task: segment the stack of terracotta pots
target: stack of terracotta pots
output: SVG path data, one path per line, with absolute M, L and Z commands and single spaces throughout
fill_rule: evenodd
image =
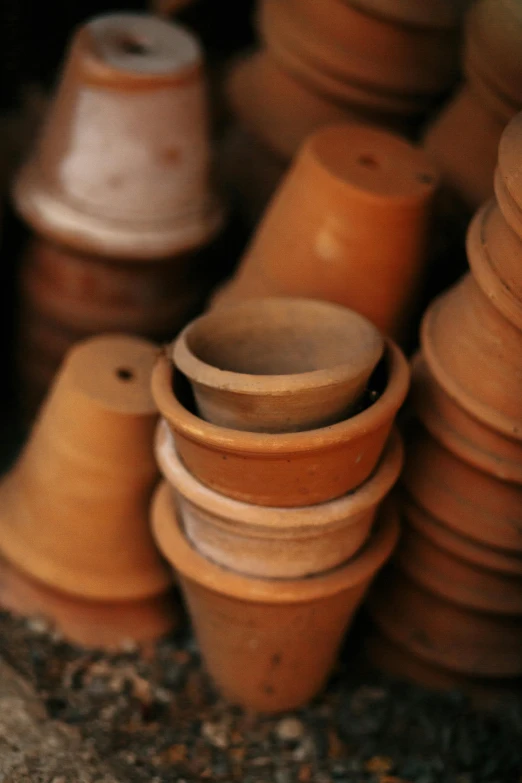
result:
M 126 14 L 101 16 L 81 27 L 74 37 L 63 74 L 34 152 L 17 177 L 14 187 L 14 204 L 36 234 L 25 256 L 21 274 L 20 337 L 19 354 L 21 394 L 31 412 L 43 396 L 67 349 L 78 340 L 97 333 L 123 331 L 162 340 L 173 335 L 187 322 L 204 296 L 202 266 L 206 261 L 203 249 L 217 233 L 222 221 L 222 210 L 211 188 L 211 169 L 201 51 L 197 42 L 186 30 L 151 16 Z
M 0 484 L 0 605 L 22 615 L 43 617 L 68 639 L 88 646 L 116 648 L 128 641 L 150 642 L 177 623 L 177 609 L 170 593 L 172 577 L 155 548 L 149 525 L 149 503 L 159 476 L 152 445 L 158 415 L 150 390 L 150 378 L 159 347 L 140 338 L 106 334 L 78 344 L 68 353 L 21 456 Z
M 466 3 L 453 0 L 439 0 L 435 3 L 422 3 L 412 0 L 259 0 L 257 25 L 263 44 L 262 49 L 237 63 L 232 69 L 225 88 L 228 100 L 237 123 L 225 145 L 225 166 L 237 188 L 249 199 L 253 213 L 263 206 L 290 160 L 306 137 L 319 127 L 340 121 L 356 119 L 412 135 L 433 107 L 455 82 L 458 72 L 461 16 Z
M 153 393 L 163 418 L 157 433 L 156 455 L 165 479 L 153 505 L 153 527 L 160 548 L 178 573 L 208 669 L 222 693 L 235 703 L 266 713 L 301 706 L 320 689 L 333 664 L 342 636 L 376 572 L 390 556 L 399 531 L 393 512 L 375 524 L 376 510 L 397 479 L 402 465 L 402 447 L 392 422 L 408 390 L 408 368 L 404 357 L 391 341 L 384 340 L 370 322 L 348 309 L 320 301 L 279 298 L 255 300 L 215 311 L 194 321 L 158 361 L 153 373 Z
M 522 676 L 522 202 L 522 115 L 517 116 L 502 135 L 495 181 L 496 198 L 478 211 L 468 231 L 468 251 L 471 273 L 431 305 L 424 318 L 421 335 L 422 349 L 414 362 L 413 405 L 418 421 L 412 428 L 404 477 L 405 499 L 402 508 L 408 527 L 395 567 L 395 579 L 389 576 L 375 595 L 371 611 L 380 635 L 373 652 L 386 667 L 434 685 L 461 685 L 470 689 L 500 687 Z M 383 661 L 384 644 L 394 652 Z
M 426 132 L 425 146 L 438 164 L 448 186 L 471 212 L 492 196 L 492 184 L 499 142 L 505 126 L 522 108 L 522 6 L 518 0 L 477 0 L 468 18 L 464 59 L 466 82 Z
M 266 296 L 300 296 L 322 299 L 344 305 L 366 316 L 382 331 L 397 339 L 403 336 L 423 277 L 431 219 L 431 209 L 437 184 L 437 174 L 425 152 L 393 134 L 361 124 L 343 123 L 318 130 L 307 139 L 268 208 L 233 279 L 214 296 L 211 306 L 216 307 L 253 297 Z

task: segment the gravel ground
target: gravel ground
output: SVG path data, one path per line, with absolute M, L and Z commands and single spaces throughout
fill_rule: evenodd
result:
M 41 620 L 21 621 L 0 613 L 0 659 L 8 665 L 0 668 L 0 782 L 5 783 L 189 783 L 196 781 L 262 783 L 519 783 L 522 779 L 522 699 L 513 699 L 496 713 L 478 713 L 458 694 L 438 695 L 376 676 L 355 676 L 339 666 L 326 692 L 305 710 L 273 718 L 251 716 L 220 701 L 202 670 L 196 644 L 189 633 L 166 639 L 146 661 L 131 649 L 114 657 L 73 648 L 50 634 Z M 13 710 L 12 679 L 22 677 L 16 684 L 18 709 Z M 28 714 L 19 719 L 23 703 Z

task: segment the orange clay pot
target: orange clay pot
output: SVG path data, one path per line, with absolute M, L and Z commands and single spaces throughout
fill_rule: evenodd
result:
M 520 440 L 504 436 L 472 416 L 451 398 L 434 379 L 423 357 L 419 354 L 413 361 L 413 380 L 411 392 L 411 400 L 413 408 L 432 436 L 454 454 L 469 464 L 502 480 L 522 484 L 522 444 Z
M 518 115 L 510 123 L 504 132 L 499 146 L 498 165 L 495 175 L 495 194 L 503 216 L 511 228 L 518 236 L 522 236 L 522 168 L 520 163 L 522 132 L 522 118 Z
M 338 499 L 304 508 L 281 508 L 256 506 L 228 498 L 206 487 L 188 472 L 176 452 L 173 438 L 165 421 L 158 428 L 156 443 L 156 456 L 163 474 L 174 491 L 177 509 L 185 535 L 201 555 L 224 567 L 251 576 L 263 578 L 298 578 L 320 573 L 336 567 L 353 557 L 367 539 L 379 504 L 397 480 L 402 466 L 402 449 L 399 435 L 394 431 L 382 459 L 373 475 L 357 490 Z
M 422 348 L 432 373 L 446 392 L 473 416 L 504 435 L 517 438 L 522 432 L 522 376 L 520 372 L 520 358 L 522 354 L 522 332 L 505 319 L 491 303 L 469 273 L 459 284 L 432 303 L 423 320 L 421 335 Z
M 115 335 L 96 338 L 79 344 L 68 354 L 29 440 L 19 459 L 0 487 L 0 549 L 6 559 L 35 579 L 54 589 L 90 600 L 139 600 L 162 593 L 170 585 L 170 577 L 153 543 L 148 524 L 148 506 L 158 475 L 153 452 L 153 436 L 158 416 L 149 389 L 151 372 L 158 350 L 156 346 L 141 339 Z
M 144 14 L 109 14 L 96 17 L 78 30 L 73 40 L 61 81 L 34 154 L 18 177 L 13 191 L 18 211 L 36 231 L 50 239 L 83 252 L 132 259 L 166 258 L 204 243 L 217 233 L 223 214 L 210 187 L 210 161 L 206 101 L 200 48 L 194 38 L 180 27 Z
M 509 615 L 522 614 L 522 555 L 510 554 L 494 550 L 457 534 L 443 525 L 436 519 L 406 498 L 403 505 L 403 517 L 408 523 L 401 541 L 398 557 L 401 570 L 420 586 L 451 602 L 481 611 Z
M 242 432 L 210 424 L 192 413 L 185 405 L 179 376 L 175 378 L 172 365 L 165 356 L 159 358 L 153 372 L 152 389 L 157 405 L 173 432 L 178 453 L 187 469 L 205 485 L 228 497 L 260 505 L 292 507 L 312 505 L 339 497 L 362 484 L 373 471 L 379 460 L 391 430 L 394 418 L 407 393 L 409 377 L 407 364 L 401 351 L 389 342 L 386 355 L 375 377 L 375 383 L 379 385 L 379 374 L 384 374 L 379 398 L 358 414 L 337 424 L 306 432 L 274 434 Z
M 168 592 L 133 600 L 92 600 L 56 590 L 33 578 L 5 560 L 0 559 L 0 606 L 17 615 L 28 617 L 41 617 L 49 623 L 49 627 L 58 631 L 71 643 L 94 649 L 102 648 L 112 651 L 124 649 L 130 643 L 138 642 L 147 649 L 159 638 L 181 622 L 181 613 L 177 597 Z
M 457 533 L 481 544 L 496 549 L 522 554 L 522 487 L 516 484 L 502 481 L 467 464 L 442 446 L 422 428 L 418 427 L 408 441 L 407 460 L 402 480 L 409 493 L 420 506 Z
M 440 27 L 416 27 L 404 24 L 370 13 L 350 3 L 337 0 L 324 0 L 319 4 L 311 0 L 261 0 L 258 27 L 268 49 L 284 68 L 320 92 L 324 89 L 323 73 L 338 84 L 331 97 L 344 98 L 344 84 L 353 82 L 364 87 L 370 93 L 397 95 L 410 100 L 410 113 L 422 112 L 435 97 L 449 88 L 455 80 L 458 70 L 458 34 L 456 29 Z
M 307 299 L 271 298 L 247 301 L 206 314 L 189 324 L 175 341 L 172 353 L 173 363 L 191 382 L 199 413 L 204 419 L 220 426 L 237 430 L 278 433 L 311 430 L 344 420 L 352 414 L 363 397 L 370 377 L 384 352 L 384 340 L 378 330 L 366 319 L 351 310 L 329 303 Z
M 167 486 L 162 484 L 153 504 L 153 527 L 159 545 L 178 573 L 206 665 L 218 688 L 227 699 L 244 707 L 262 712 L 273 713 L 296 708 L 308 702 L 322 687 L 334 662 L 342 637 L 375 574 L 391 554 L 398 535 L 397 519 L 392 514 L 387 523 L 378 527 L 367 546 L 358 556 L 339 568 L 311 578 L 292 580 L 257 579 L 241 575 L 223 568 L 202 557 L 187 542 L 175 517 L 174 505 Z
M 309 138 L 270 205 L 234 279 L 214 303 L 268 295 L 280 295 L 310 297 L 342 304 L 364 315 L 383 331 L 397 333 L 401 331 L 421 277 L 431 203 L 436 183 L 435 172 L 424 154 L 396 136 L 364 126 L 346 124 L 323 129 Z
M 387 637 L 428 663 L 473 677 L 517 677 L 522 675 L 522 624 L 519 617 L 508 617 L 471 610 L 449 602 L 417 586 L 409 577 L 396 569 L 384 575 L 370 600 L 370 612 L 375 622 Z
M 420 3 L 416 0 L 348 0 L 351 5 L 364 9 L 368 13 L 372 13 L 379 17 L 392 20 L 402 24 L 436 29 L 455 28 L 460 24 L 463 15 L 474 0 L 440 0 L 436 3 Z
M 425 662 L 387 637 L 381 631 L 374 629 L 365 643 L 365 650 L 369 660 L 373 666 L 398 679 L 415 682 L 427 689 L 439 691 L 458 691 L 466 694 L 475 706 L 482 708 L 488 708 L 499 705 L 505 706 L 506 698 L 519 690 L 521 684 L 519 680 L 507 680 L 491 678 L 474 678 L 448 671 Z

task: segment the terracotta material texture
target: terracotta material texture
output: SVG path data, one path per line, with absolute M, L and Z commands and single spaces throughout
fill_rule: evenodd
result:
M 397 539 L 398 529 L 396 520 L 391 515 L 387 524 L 379 525 L 367 546 L 358 556 L 340 568 L 312 578 L 291 580 L 256 579 L 231 572 L 203 558 L 187 542 L 176 519 L 174 506 L 167 486 L 163 485 L 156 495 L 153 507 L 153 527 L 160 547 L 178 573 L 206 665 L 218 688 L 227 699 L 244 707 L 262 712 L 273 713 L 296 708 L 304 704 L 320 690 L 332 667 L 343 635 L 375 574 L 390 555 Z
M 158 350 L 154 344 L 135 338 L 113 335 L 100 337 L 81 343 L 68 354 L 29 440 L 17 462 L 0 486 L 0 549 L 5 558 L 36 579 L 55 589 L 86 599 L 122 600 L 141 599 L 159 594 L 168 589 L 171 579 L 153 543 L 148 522 L 149 501 L 158 477 L 153 451 L 153 440 L 157 414 L 150 390 L 150 375 Z
M 15 182 L 14 197 L 18 209 L 30 225 L 43 235 L 83 252 L 126 258 L 164 258 L 203 244 L 217 233 L 223 214 L 211 187 L 206 98 L 202 70 L 202 55 L 197 41 L 181 27 L 144 14 L 110 14 L 96 17 L 79 29 L 71 44 L 62 78 L 35 151 Z
M 409 379 L 408 365 L 399 349 L 388 341 L 385 355 L 370 383 L 370 388 L 375 384 L 377 399 L 369 399 L 369 406 L 356 415 L 339 423 L 306 432 L 273 434 L 243 432 L 211 424 L 194 414 L 183 390 L 182 378 L 174 373 L 173 367 L 167 356 L 159 357 L 152 375 L 152 390 L 157 405 L 173 432 L 178 453 L 186 468 L 206 486 L 232 498 L 260 505 L 275 506 L 305 506 L 323 502 L 340 496 L 362 484 L 374 470 L 391 431 L 394 419 L 407 394 Z
M 435 171 L 425 154 L 398 137 L 366 126 L 345 124 L 326 128 L 311 136 L 302 148 L 294 164 L 271 203 L 231 283 L 213 301 L 214 306 L 240 299 L 271 295 L 312 297 L 342 304 L 364 315 L 385 333 L 400 333 L 421 279 L 432 198 L 437 182 Z
M 353 413 L 366 391 L 369 379 L 384 351 L 384 338 L 369 321 L 346 308 L 311 299 L 272 298 L 248 301 L 217 310 L 197 319 L 187 326 L 174 343 L 172 356 L 174 364 L 191 382 L 199 411 L 204 419 L 220 426 L 255 432 L 292 432 L 316 429 L 345 419 Z
M 409 493 L 420 506 L 457 533 L 491 548 L 522 554 L 522 488 L 517 484 L 503 481 L 468 464 L 441 445 L 422 428 L 418 427 L 407 441 L 407 459 L 402 480 Z
M 184 467 L 175 449 L 173 437 L 166 423 L 162 422 L 159 427 L 156 440 L 156 456 L 164 477 L 173 489 L 180 522 L 187 538 L 201 555 L 220 565 L 246 575 L 264 578 L 297 578 L 324 572 L 341 565 L 357 553 L 369 535 L 378 506 L 397 480 L 402 466 L 402 448 L 398 433 L 393 433 L 381 461 L 372 476 L 357 490 L 338 499 L 304 508 L 281 508 L 256 506 L 228 498 L 204 486 Z
M 467 82 L 443 110 L 428 130 L 425 139 L 425 146 L 439 166 L 446 184 L 458 193 L 469 208 L 474 209 L 493 194 L 493 177 L 501 134 L 508 123 L 522 108 L 522 91 L 520 87 L 522 76 L 522 54 L 519 43 L 522 32 L 522 9 L 516 0 L 477 0 L 473 4 L 467 20 L 464 60 Z

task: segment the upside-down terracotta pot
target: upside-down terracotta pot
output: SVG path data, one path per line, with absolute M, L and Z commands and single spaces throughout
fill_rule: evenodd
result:
M 80 600 L 103 602 L 142 601 L 162 594 L 169 589 L 171 578 L 153 542 L 148 523 L 149 502 L 158 477 L 153 451 L 153 437 L 158 415 L 150 391 L 150 375 L 158 350 L 154 344 L 140 339 L 110 334 L 81 343 L 68 354 L 29 440 L 17 462 L 0 486 L 0 552 L 11 564 L 50 589 Z M 164 630 L 170 626 L 170 616 L 163 617 Z
M 254 432 L 294 432 L 315 429 L 343 420 L 352 415 L 367 389 L 369 379 L 384 351 L 384 338 L 367 319 L 344 307 L 310 299 L 271 298 L 247 301 L 203 315 L 188 325 L 174 342 L 172 356 L 174 364 L 191 382 L 199 412 L 206 420 L 223 427 Z
M 419 586 L 406 575 L 396 568 L 383 575 L 370 600 L 370 613 L 377 626 L 391 639 L 425 661 L 434 665 L 471 676 L 486 677 L 517 677 L 522 675 L 522 624 L 519 616 L 506 616 L 473 610 L 450 602 Z
M 155 535 L 160 547 L 175 569 L 181 583 L 206 665 L 218 688 L 227 699 L 249 709 L 270 713 L 297 708 L 304 704 L 321 689 L 330 671 L 343 635 L 375 574 L 391 554 L 398 535 L 397 521 L 393 514 L 376 529 L 366 547 L 352 560 L 337 569 L 307 579 L 258 579 L 235 573 L 207 560 L 190 545 L 183 534 L 168 487 L 164 483 L 155 496 L 152 515 Z
M 13 188 L 16 205 L 21 214 L 38 233 L 80 251 L 106 256 L 141 259 L 165 258 L 200 245 L 212 238 L 221 224 L 222 212 L 210 185 L 210 158 L 201 50 L 195 39 L 184 29 L 151 16 L 134 14 L 109 14 L 96 17 L 80 28 L 74 36 L 60 84 L 33 155 L 20 173 Z
M 435 380 L 423 356 L 419 353 L 413 361 L 411 400 L 413 409 L 434 438 L 463 461 L 504 481 L 522 484 L 522 440 L 499 433 L 495 429 L 476 418 L 450 396 Z
M 211 424 L 193 413 L 179 374 L 175 374 L 172 364 L 165 355 L 159 357 L 152 375 L 152 390 L 157 405 L 173 432 L 178 453 L 186 468 L 205 485 L 228 497 L 260 505 L 275 506 L 308 506 L 342 496 L 363 483 L 373 471 L 380 458 L 397 413 L 407 393 L 409 381 L 408 366 L 402 352 L 388 341 L 386 353 L 369 384 L 370 391 L 374 386 L 377 397 L 372 403 L 370 395 L 368 407 L 350 418 L 330 426 L 304 432 L 272 434 L 240 431 Z
M 452 602 L 481 611 L 509 615 L 522 615 L 522 556 L 518 553 L 512 554 L 498 551 L 457 534 L 414 503 L 405 498 L 402 508 L 403 517 L 408 523 L 401 541 L 398 558 L 402 571 L 422 587 Z
M 385 333 L 401 333 L 421 278 L 432 196 L 436 185 L 436 174 L 425 154 L 398 137 L 366 126 L 344 124 L 320 130 L 308 139 L 269 207 L 235 277 L 214 300 L 214 307 L 239 299 L 271 295 L 309 297 L 343 304 L 367 317 Z
M 499 550 L 522 554 L 522 488 L 517 484 L 501 480 L 468 464 L 436 441 L 424 428 L 418 427 L 407 442 L 407 458 L 402 480 L 409 493 L 419 505 L 455 532 L 486 546 Z
M 438 382 L 449 395 L 476 418 L 508 437 L 520 436 L 522 432 L 522 376 L 520 372 L 520 357 L 522 353 L 522 331 L 501 315 L 469 273 L 459 284 L 433 302 L 423 319 L 421 336 L 422 348 L 431 371 Z
M 402 466 L 402 446 L 397 432 L 393 433 L 381 461 L 372 476 L 357 490 L 338 499 L 308 507 L 284 508 L 257 506 L 228 498 L 206 487 L 189 473 L 176 453 L 173 436 L 164 420 L 159 427 L 156 440 L 156 455 L 161 471 L 173 490 L 180 523 L 187 538 L 203 557 L 234 571 L 261 578 L 298 578 L 325 572 L 342 564 L 355 555 L 368 537 L 378 506 L 397 480 Z

